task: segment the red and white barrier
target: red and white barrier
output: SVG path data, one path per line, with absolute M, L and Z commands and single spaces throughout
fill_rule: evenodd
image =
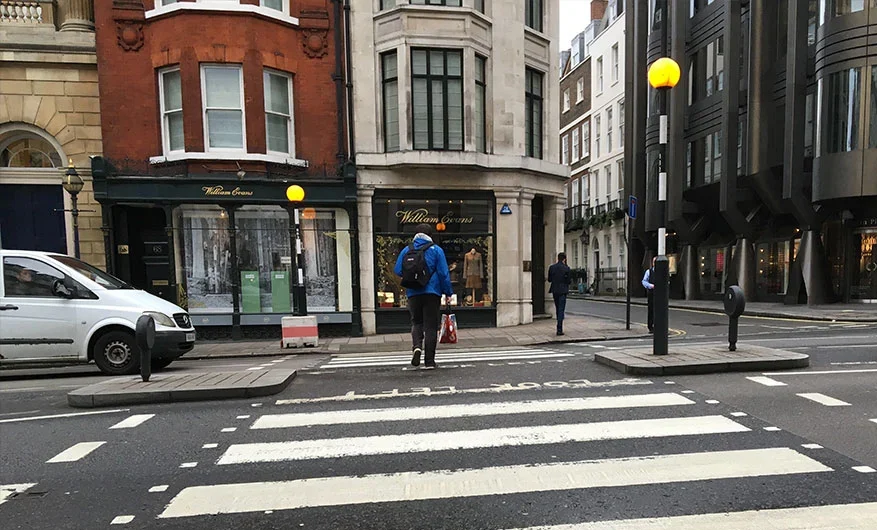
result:
M 314 347 L 318 346 L 318 328 L 316 316 L 290 316 L 282 318 L 282 339 L 281 344 L 283 348 L 296 347 L 303 347 L 307 346 Z

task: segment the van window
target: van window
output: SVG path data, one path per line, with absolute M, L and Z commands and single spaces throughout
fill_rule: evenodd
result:
M 52 287 L 56 281 L 64 279 L 64 274 L 43 262 L 30 258 L 5 257 L 4 262 L 4 279 L 5 293 L 7 297 L 54 297 Z
M 51 258 L 75 270 L 96 283 L 109 290 L 122 289 L 132 289 L 134 288 L 123 281 L 110 275 L 91 265 L 80 260 L 64 255 L 50 255 Z

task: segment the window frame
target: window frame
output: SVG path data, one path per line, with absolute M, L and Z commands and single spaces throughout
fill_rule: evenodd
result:
M 411 99 L 412 125 L 411 129 L 412 149 L 420 151 L 464 151 L 466 138 L 465 131 L 465 57 L 462 49 L 457 48 L 413 47 L 410 50 L 411 91 L 412 95 Z M 418 147 L 415 133 L 414 98 L 414 79 L 425 79 L 427 83 L 427 127 L 428 147 Z M 460 105 L 461 111 L 460 134 L 460 148 L 449 148 L 450 133 L 448 108 L 450 100 L 448 89 L 448 83 L 451 79 L 460 81 Z M 434 140 L 433 117 L 433 100 L 432 81 L 441 80 L 442 84 L 442 92 L 445 96 L 443 107 L 443 139 L 444 147 L 435 147 Z M 426 74 L 415 74 L 414 69 L 414 56 L 415 52 L 426 52 Z M 443 75 L 431 74 L 431 56 L 433 52 L 442 52 L 443 68 Z M 448 74 L 448 57 L 452 52 L 460 55 L 460 76 Z
M 602 124 L 601 122 L 601 118 L 599 115 L 594 117 L 594 125 L 595 145 L 594 154 L 595 158 L 599 158 L 601 155 L 601 128 Z
M 562 102 L 563 114 L 569 111 L 571 107 L 570 93 L 569 88 L 564 89 L 562 96 Z
M 578 162 L 580 159 L 580 143 L 579 130 L 577 127 L 573 129 L 571 134 L 572 138 L 571 142 L 572 146 L 572 158 L 571 158 L 573 162 Z
M 584 77 L 578 77 L 576 84 L 576 104 L 581 103 L 584 99 Z
M 561 160 L 563 165 L 570 165 L 570 156 L 569 158 L 570 150 L 570 142 L 569 135 L 565 134 L 561 136 Z
M 544 138 L 545 125 L 544 104 L 545 82 L 545 73 L 530 67 L 525 67 L 525 150 L 526 156 L 539 159 L 544 159 Z M 539 132 L 533 130 L 533 118 L 539 116 Z M 530 88 L 535 85 L 534 81 L 538 76 L 539 94 L 535 94 Z
M 181 96 L 180 107 L 178 110 L 168 111 L 165 107 L 165 76 L 174 73 L 181 73 L 179 65 L 158 70 L 159 82 L 159 106 L 161 118 L 162 151 L 164 156 L 173 153 L 183 153 L 186 151 L 185 144 L 185 125 L 184 120 L 181 122 L 183 127 L 183 145 L 182 149 L 176 150 L 172 150 L 170 146 L 170 131 L 168 118 L 171 113 L 179 112 L 181 116 L 183 115 L 182 94 L 182 78 L 180 74 L 180 92 Z
M 286 155 L 295 158 L 296 154 L 295 129 L 294 106 L 294 96 L 293 75 L 289 73 L 273 69 L 265 68 L 263 71 L 263 92 L 267 93 L 267 79 L 272 75 L 284 78 L 287 82 L 288 104 L 287 128 L 288 140 L 288 152 L 271 150 L 268 141 L 268 115 L 281 115 L 274 111 L 269 111 L 267 104 L 267 98 L 266 96 L 264 102 L 265 107 L 266 141 L 266 153 L 271 154 Z
M 423 5 L 430 6 L 453 7 L 463 7 L 463 0 L 409 0 L 410 5 Z M 457 3 L 453 5 L 448 5 L 449 1 Z
M 613 115 L 614 113 L 611 105 L 605 110 L 606 116 L 607 127 L 606 142 L 606 150 L 607 154 L 611 154 L 613 151 L 612 136 L 613 138 Z
M 618 144 L 620 149 L 623 149 L 625 141 L 624 136 L 625 121 L 624 110 L 625 101 L 626 100 L 622 99 L 617 103 L 618 107 L 618 115 L 619 129 Z
M 602 56 L 598 57 L 596 62 L 597 66 L 598 73 L 597 78 L 597 95 L 602 94 L 604 90 L 604 82 L 603 67 L 604 65 Z
M 525 26 L 540 33 L 544 31 L 544 21 L 545 15 L 544 0 L 525 0 Z
M 201 100 L 203 125 L 204 147 L 204 152 L 222 152 L 247 153 L 247 139 L 246 116 L 244 85 L 243 78 L 243 65 L 238 63 L 204 63 L 200 65 L 202 101 Z M 209 68 L 222 69 L 235 69 L 238 73 L 240 92 L 240 109 L 224 108 L 208 108 L 207 101 L 207 90 L 206 73 Z M 240 110 L 241 116 L 242 147 L 211 147 L 209 135 L 210 131 L 208 113 L 211 110 Z
M 384 152 L 397 152 L 401 150 L 401 134 L 399 130 L 401 119 L 399 103 L 399 80 L 398 53 L 396 48 L 379 54 L 381 83 L 381 106 L 383 142 Z M 389 122 L 387 88 L 395 82 L 396 92 L 396 144 L 394 149 L 389 144 L 388 126 Z M 385 62 L 391 55 L 396 64 L 396 71 L 394 77 L 386 77 Z
M 488 104 L 487 99 L 487 58 L 479 54 L 475 54 L 475 65 L 476 73 L 475 77 L 476 97 L 476 108 L 479 103 L 482 104 L 480 124 L 477 120 L 477 111 L 473 117 L 476 121 L 474 135 L 476 152 L 487 153 L 487 108 Z M 479 140 L 478 129 L 479 125 L 481 128 L 481 137 Z
M 290 12 L 290 0 L 281 0 L 282 6 L 280 10 L 275 9 L 277 8 L 270 7 L 265 5 L 266 0 L 259 0 L 259 6 L 264 8 L 278 11 L 289 16 Z
M 611 80 L 613 85 L 619 81 L 619 65 L 620 57 L 619 44 L 617 43 L 611 47 L 611 59 L 612 63 L 611 66 L 612 70 L 611 75 Z
M 586 120 L 581 126 L 582 130 L 581 137 L 582 135 L 582 158 L 590 157 L 590 136 L 591 128 L 590 121 Z

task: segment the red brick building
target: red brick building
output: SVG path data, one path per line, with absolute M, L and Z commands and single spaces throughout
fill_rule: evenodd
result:
M 93 160 L 96 197 L 104 207 L 108 268 L 134 285 L 187 307 L 201 333 L 242 336 L 276 328 L 281 316 L 296 310 L 320 314 L 320 323 L 350 326 L 355 322 L 354 277 L 356 251 L 349 231 L 356 216 L 355 174 L 349 161 L 346 116 L 345 60 L 340 2 L 329 0 L 112 0 L 94 3 L 104 156 Z M 300 207 L 303 253 L 295 252 L 295 211 L 285 192 L 292 183 L 304 187 L 306 196 Z M 308 294 L 296 295 L 299 265 Z

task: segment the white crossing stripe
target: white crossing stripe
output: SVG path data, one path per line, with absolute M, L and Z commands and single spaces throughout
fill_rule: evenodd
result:
M 220 465 L 283 461 L 452 450 L 610 440 L 748 432 L 750 429 L 726 417 L 716 415 L 709 416 L 616 421 L 559 425 L 547 425 L 463 431 L 434 432 L 394 435 L 240 444 L 231 445 L 216 463 Z
M 877 418 L 873 419 L 868 420 L 874 423 L 877 423 Z
M 84 412 L 59 414 L 39 416 L 26 417 L 12 418 L 0 420 L 0 423 L 9 423 L 29 421 L 34 421 L 50 419 L 65 418 L 93 415 L 110 414 L 124 412 L 126 412 L 130 409 L 113 409 L 111 410 L 90 411 Z
M 520 530 L 702 530 L 708 528 L 712 530 L 768 529 L 775 530 L 872 530 L 877 519 L 877 503 L 836 505 L 723 513 L 703 514 L 658 518 L 606 521 L 579 524 L 535 527 Z
M 16 484 L 0 485 L 0 504 L 2 504 L 15 494 L 21 493 L 32 487 L 36 485 L 36 483 L 22 483 Z
M 846 402 L 831 397 L 820 393 L 798 393 L 797 396 L 819 403 L 826 406 L 850 406 L 850 404 Z
M 82 442 L 74 445 L 60 453 L 46 462 L 47 463 L 61 463 L 78 461 L 86 456 L 107 442 L 103 441 L 100 441 L 98 442 Z
M 752 377 L 747 377 L 747 379 L 760 384 L 767 386 L 787 386 L 786 384 L 768 377 L 762 376 L 754 376 Z
M 127 524 L 134 520 L 136 516 L 130 515 L 121 515 L 123 516 L 118 516 L 113 519 L 110 524 L 115 525 Z
M 155 416 L 155 414 L 136 414 L 138 415 L 133 415 L 121 421 L 110 427 L 110 429 L 117 429 L 132 428 L 138 426 L 147 421 Z
M 861 473 L 877 473 L 877 470 L 869 466 L 853 466 L 852 469 Z
M 828 472 L 832 469 L 792 449 L 786 448 L 759 449 L 655 456 L 534 465 L 530 464 L 476 469 L 409 472 L 360 476 L 341 476 L 285 481 L 211 485 L 188 487 L 173 498 L 158 518 L 169 518 L 228 513 L 241 513 L 328 506 L 454 498 L 608 487 L 687 482 L 702 480 L 789 475 L 803 473 Z
M 255 429 L 288 428 L 305 426 L 419 420 L 518 414 L 603 409 L 651 407 L 658 407 L 695 404 L 695 402 L 675 393 L 658 393 L 652 394 L 591 397 L 547 400 L 510 401 L 504 402 L 460 404 L 431 407 L 407 407 L 354 410 L 344 410 L 310 413 L 271 414 L 259 417 L 250 428 Z
M 567 353 L 550 350 L 495 350 L 479 352 L 442 353 L 437 356 L 437 360 L 443 362 L 463 362 L 509 360 L 519 360 L 551 358 L 574 357 L 574 353 Z M 321 365 L 319 369 L 339 368 L 372 367 L 406 365 L 410 363 L 411 358 L 410 354 L 398 355 L 359 357 L 333 357 L 328 363 Z

